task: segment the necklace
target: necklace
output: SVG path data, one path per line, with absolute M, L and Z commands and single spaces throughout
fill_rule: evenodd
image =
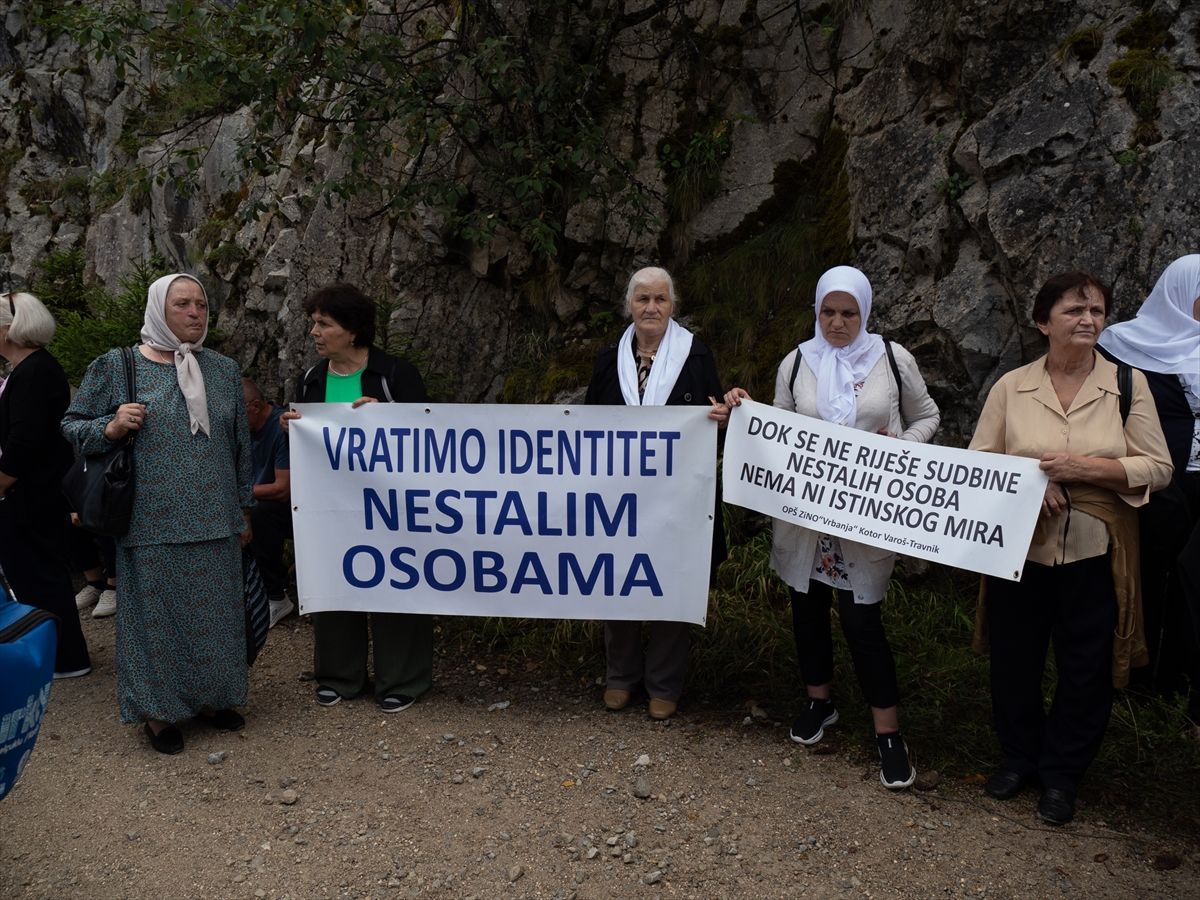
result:
M 155 361 L 166 364 L 167 363 L 173 363 L 173 353 L 154 347 L 149 347 L 156 355 Z
M 332 359 L 329 362 L 329 370 L 335 374 L 344 377 L 353 375 L 359 372 L 365 367 L 365 363 L 358 366 L 350 371 L 339 371 Z

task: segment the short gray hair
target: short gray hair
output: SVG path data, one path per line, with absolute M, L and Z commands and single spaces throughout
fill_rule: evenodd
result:
M 8 340 L 20 346 L 37 349 L 47 346 L 53 339 L 56 327 L 53 316 L 40 300 L 32 294 L 20 292 L 13 292 L 6 294 L 0 294 L 0 327 L 9 326 Z
M 666 280 L 668 287 L 668 291 L 673 307 L 672 312 L 673 316 L 678 314 L 680 302 L 672 277 L 666 269 L 652 266 L 640 269 L 633 273 L 627 285 L 624 304 L 624 314 L 627 319 L 631 316 L 631 302 L 637 286 L 643 284 L 661 280 Z

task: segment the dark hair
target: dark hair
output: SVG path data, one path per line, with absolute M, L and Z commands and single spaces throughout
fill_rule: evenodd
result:
M 318 289 L 304 300 L 303 309 L 307 316 L 319 312 L 333 319 L 338 325 L 354 334 L 353 346 L 358 347 L 368 347 L 373 344 L 376 331 L 376 308 L 374 302 L 355 286 L 347 283 L 334 283 Z
M 1043 324 L 1048 322 L 1051 309 L 1061 298 L 1070 293 L 1077 292 L 1081 295 L 1086 287 L 1094 287 L 1100 292 L 1103 298 L 1105 314 L 1106 318 L 1111 308 L 1112 292 L 1107 285 L 1088 273 L 1076 271 L 1054 275 L 1046 281 L 1035 296 L 1031 316 L 1035 323 Z

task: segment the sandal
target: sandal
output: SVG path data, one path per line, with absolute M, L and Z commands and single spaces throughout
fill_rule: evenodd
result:
M 154 750 L 160 753 L 171 755 L 181 752 L 184 748 L 184 742 L 182 734 L 175 725 L 169 724 L 156 734 L 147 721 L 144 725 L 144 730 Z
M 210 713 L 203 713 L 199 715 L 200 720 L 220 731 L 227 732 L 236 732 L 242 730 L 245 725 L 245 718 L 231 708 L 227 708 Z

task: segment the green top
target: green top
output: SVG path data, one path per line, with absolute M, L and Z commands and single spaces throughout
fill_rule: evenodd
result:
M 325 402 L 353 402 L 363 396 L 362 383 L 362 369 L 350 375 L 340 375 L 330 370 L 327 374 Z

